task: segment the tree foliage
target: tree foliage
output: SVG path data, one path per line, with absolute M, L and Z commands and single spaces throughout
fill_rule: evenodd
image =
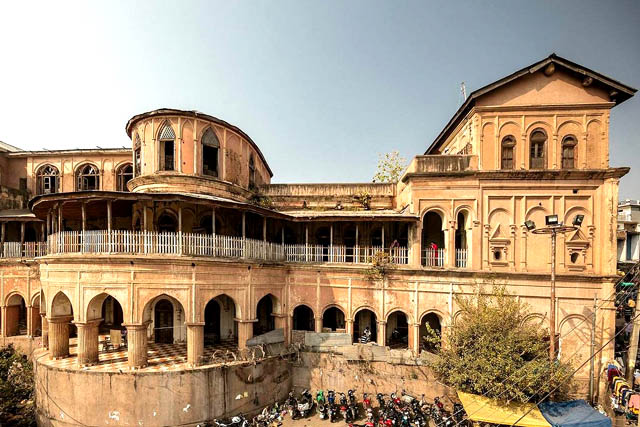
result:
M 572 387 L 570 380 L 571 367 L 569 363 L 549 361 L 549 347 L 548 332 L 532 322 L 525 322 L 530 308 L 510 295 L 500 286 L 494 286 L 491 293 L 483 293 L 479 287 L 474 296 L 455 298 L 462 312 L 445 338 L 445 342 L 431 365 L 440 381 L 462 391 L 515 402 L 538 401 L 558 386 L 552 397 L 560 399 L 568 395 Z
M 379 154 L 376 172 L 373 177 L 373 182 L 397 182 L 401 176 L 406 167 L 406 159 L 402 157 L 398 151 L 393 151 L 385 154 Z
M 27 360 L 26 356 L 22 355 L 9 346 L 0 350 L 0 425 L 23 426 L 36 426 L 35 409 L 33 397 L 34 389 L 34 380 L 32 366 L 31 362 Z

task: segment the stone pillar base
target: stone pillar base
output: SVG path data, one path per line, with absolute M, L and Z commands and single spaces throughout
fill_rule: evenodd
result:
M 315 332 L 319 333 L 322 332 L 323 322 L 323 321 L 322 317 L 316 317 L 315 320 Z
M 257 320 L 237 320 L 238 324 L 238 348 L 243 349 L 247 347 L 246 342 L 253 337 L 253 324 Z
M 147 339 L 147 328 L 149 323 L 147 322 L 142 324 L 128 324 L 122 325 L 127 328 L 128 360 L 128 365 L 130 369 L 138 369 L 148 366 L 147 351 L 148 344 Z
M 49 351 L 50 359 L 56 360 L 65 358 L 69 356 L 69 324 L 73 317 L 71 316 L 59 316 L 48 318 L 49 328 Z
M 77 362 L 78 366 L 89 366 L 97 364 L 99 360 L 99 347 L 98 328 L 102 319 L 96 319 L 84 323 L 78 322 L 74 322 L 78 330 L 78 355 Z
M 187 329 L 187 360 L 189 365 L 196 366 L 203 364 L 204 348 L 204 322 L 200 322 L 198 323 L 186 323 Z

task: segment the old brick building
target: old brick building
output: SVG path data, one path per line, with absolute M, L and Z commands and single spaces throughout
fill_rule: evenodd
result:
M 49 355 L 40 359 L 40 370 L 55 369 L 55 358 L 70 361 L 67 381 L 76 382 L 73 372 L 102 372 L 103 355 L 99 345 L 101 330 L 127 329 L 126 366 L 147 373 L 152 344 L 187 345 L 185 371 L 206 364 L 205 351 L 227 341 L 242 348 L 250 337 L 281 327 L 289 341 L 293 330 L 343 330 L 356 337 L 369 325 L 378 344 L 420 351 L 426 324 L 442 330 L 456 321 L 455 294 L 473 293 L 474 285 L 500 283 L 532 307 L 531 321 L 549 324 L 550 253 L 548 236 L 531 234 L 523 224 L 529 219 L 543 225 L 545 215 L 556 214 L 568 224 L 578 215 L 585 215 L 579 230 L 560 237 L 558 244 L 556 315 L 561 357 L 588 358 L 593 299 L 611 300 L 616 270 L 616 221 L 619 180 L 629 169 L 609 167 L 609 116 L 612 108 L 634 95 L 635 89 L 560 57 L 553 55 L 473 92 L 423 154 L 415 157 L 397 184 L 271 184 L 272 171 L 256 143 L 238 127 L 200 112 L 160 109 L 135 116 L 125 125 L 132 149 L 71 150 L 28 152 L 4 144 L 0 149 L 2 249 L 0 268 L 1 341 L 26 347 L 41 333 Z M 606 303 L 597 314 L 597 343 L 604 343 L 614 334 L 614 305 Z M 394 266 L 381 277 L 372 277 L 370 258 L 381 250 L 389 254 Z M 606 347 L 601 360 L 612 357 L 613 347 Z

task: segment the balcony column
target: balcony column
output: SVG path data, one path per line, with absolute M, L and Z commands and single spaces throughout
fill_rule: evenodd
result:
M 377 323 L 377 344 L 384 347 L 386 344 L 386 321 L 378 320 Z
M 330 224 L 330 233 L 329 252 L 329 262 L 334 262 L 333 255 L 333 224 Z
M 99 360 L 99 340 L 98 333 L 99 325 L 102 319 L 96 319 L 86 322 L 74 322 L 77 328 L 78 334 L 78 351 L 77 364 L 79 367 L 90 366 L 97 364 Z
M 82 232 L 84 233 L 86 230 L 86 203 L 82 202 L 81 205 L 82 223 Z
M 246 256 L 246 241 L 245 243 L 246 237 L 246 213 L 244 210 L 242 213 L 242 238 L 243 242 L 242 249 L 242 257 L 245 258 Z
M 416 223 L 410 224 L 409 229 L 408 244 L 411 258 L 408 262 L 415 267 L 420 266 L 422 261 L 422 254 L 423 248 L 421 247 L 422 243 L 421 241 L 422 237 L 422 222 L 418 222 Z
M 147 358 L 147 349 L 148 345 L 147 336 L 147 329 L 148 323 L 146 322 L 141 324 L 123 324 L 127 329 L 127 347 L 128 365 L 130 369 L 137 369 L 146 367 L 148 363 Z
M 382 249 L 384 252 L 385 246 L 385 223 L 382 223 L 381 232 L 381 239 Z
M 58 209 L 57 216 L 57 228 L 58 232 L 61 232 L 62 230 L 63 217 L 62 214 L 62 204 L 61 202 L 58 206 L 57 211 Z
M 243 349 L 247 347 L 246 341 L 253 337 L 253 323 L 257 322 L 257 319 L 247 320 L 235 319 L 238 323 L 238 348 Z
M 309 251 L 308 245 L 309 241 L 309 235 L 308 224 L 305 224 L 305 261 L 307 261 L 308 263 Z M 4 228 L 4 223 L 3 226 Z M 4 232 L 3 235 L 4 237 Z
M 20 224 L 20 230 L 21 236 L 20 234 L 21 251 L 23 247 L 25 240 L 25 223 L 23 220 Z
M 183 253 L 182 240 L 182 234 L 183 230 L 182 225 L 182 206 L 178 206 L 178 243 L 177 241 L 178 248 L 178 253 L 181 254 Z
M 0 241 L 1 245 L 0 250 L 2 253 L 3 256 L 4 254 L 4 245 L 6 238 L 6 222 L 2 222 L 0 231 L 1 233 Z
M 354 257 L 354 263 L 359 263 L 359 225 L 356 221 L 355 228 L 355 238 Z
M 190 366 L 198 366 L 203 364 L 204 348 L 204 322 L 193 322 L 191 323 L 186 323 L 187 329 L 187 361 Z
M 107 203 L 107 225 L 108 237 L 107 235 L 108 243 L 108 252 L 112 252 L 112 200 L 108 200 Z
M 51 234 L 51 210 L 49 210 L 47 214 L 46 223 L 46 236 L 47 236 Z
M 69 324 L 73 317 L 71 316 L 57 316 L 48 318 L 49 328 L 49 348 L 50 352 L 49 357 L 54 360 L 61 359 L 69 356 Z
M 212 209 L 212 234 L 215 235 L 216 233 L 216 211 L 215 207 L 213 208 Z
M 42 343 L 41 342 L 42 348 L 48 349 L 49 347 L 49 328 L 46 313 L 41 312 L 40 314 L 41 318 L 41 325 L 42 333 L 41 337 Z
M 322 332 L 323 324 L 323 319 L 321 315 L 320 317 L 316 317 L 314 318 L 315 322 L 315 332 L 319 333 Z
M 453 269 L 456 265 L 456 256 L 455 237 L 456 221 L 451 220 L 453 221 L 449 221 L 449 227 L 445 231 L 445 256 L 446 262 L 445 266 Z

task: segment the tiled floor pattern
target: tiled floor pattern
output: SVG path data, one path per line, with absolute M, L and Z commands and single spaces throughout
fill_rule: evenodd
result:
M 104 351 L 102 344 L 100 344 L 99 361 L 97 365 L 82 368 L 77 366 L 77 338 L 70 338 L 70 357 L 58 360 L 50 360 L 45 358 L 45 363 L 50 366 L 59 368 L 101 372 L 116 372 L 128 370 L 127 357 L 127 347 Z M 186 344 L 164 344 L 148 343 L 148 366 L 138 371 L 145 372 L 152 372 L 182 370 L 187 368 L 187 351 Z M 237 343 L 233 341 L 224 341 L 214 346 L 207 346 L 204 350 L 204 361 L 203 366 L 210 365 L 221 362 L 219 358 L 212 359 L 213 353 L 219 350 L 215 356 L 219 356 L 229 351 L 237 352 Z M 104 340 L 104 336 L 100 336 L 100 343 Z

